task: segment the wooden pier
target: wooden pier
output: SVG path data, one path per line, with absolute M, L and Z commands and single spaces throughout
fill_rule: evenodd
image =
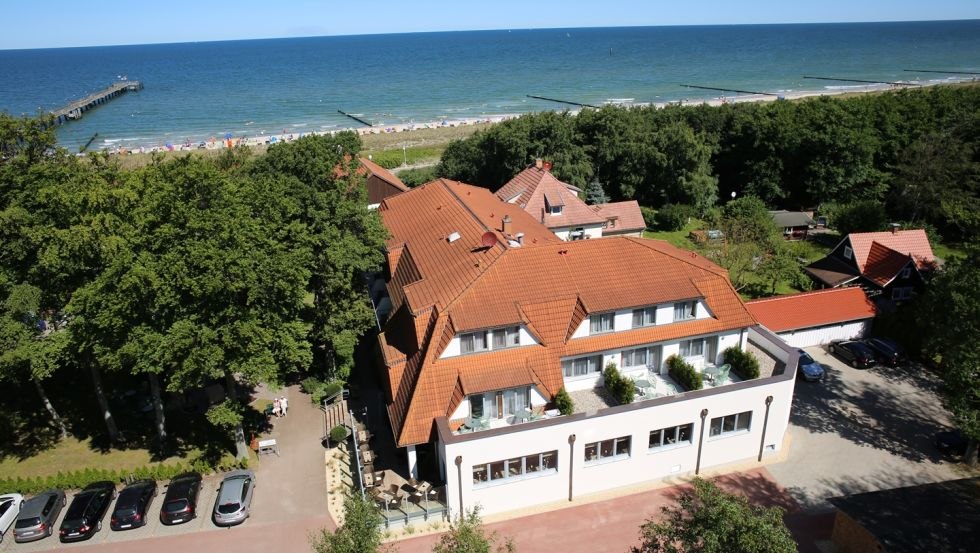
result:
M 129 91 L 137 91 L 143 88 L 142 82 L 129 80 L 116 82 L 104 89 L 89 95 L 84 98 L 73 102 L 64 107 L 51 112 L 54 124 L 59 125 L 71 120 L 79 119 L 84 112 L 97 106 L 103 104 L 116 97 Z

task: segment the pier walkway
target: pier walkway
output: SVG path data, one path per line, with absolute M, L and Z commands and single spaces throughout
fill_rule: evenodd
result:
M 54 119 L 54 124 L 59 125 L 64 123 L 70 120 L 79 119 L 85 111 L 107 102 L 116 97 L 129 91 L 137 91 L 143 88 L 142 82 L 138 81 L 133 81 L 124 80 L 113 83 L 106 88 L 91 94 L 79 100 L 72 102 L 66 106 L 50 112 Z

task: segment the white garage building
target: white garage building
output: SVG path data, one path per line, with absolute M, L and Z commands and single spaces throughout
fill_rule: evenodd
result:
M 746 307 L 759 322 L 785 340 L 790 346 L 800 348 L 827 344 L 833 341 L 863 338 L 869 330 L 876 312 L 873 304 L 862 289 L 857 287 L 820 290 L 792 295 L 767 298 L 747 302 Z

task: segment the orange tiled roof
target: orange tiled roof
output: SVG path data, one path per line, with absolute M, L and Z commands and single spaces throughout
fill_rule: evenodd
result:
M 603 232 L 604 235 L 608 234 L 643 231 L 646 227 L 638 202 L 634 200 L 627 201 L 594 205 L 592 208 L 596 213 L 606 221 L 615 218 L 614 222 L 606 227 Z
M 399 446 L 427 442 L 434 418 L 450 414 L 463 399 L 460 387 L 468 392 L 535 384 L 546 396 L 556 394 L 563 381 L 560 363 L 561 357 L 749 326 L 756 323 L 729 283 L 726 272 L 700 256 L 658 241 L 627 237 L 571 242 L 560 242 L 553 234 L 514 204 L 506 204 L 483 189 L 441 179 L 385 200 L 379 211 L 390 232 L 389 252 L 400 251 L 388 286 L 397 310 L 398 287 L 403 285 L 403 307 L 386 324 L 382 345 L 386 362 L 393 362 L 388 375 L 393 398 L 388 410 Z M 588 338 L 568 339 L 586 314 L 702 297 L 713 316 L 706 319 L 611 333 Z M 439 358 L 450 337 L 456 332 L 523 324 L 539 344 L 468 355 Z M 498 229 L 501 216 L 510 214 L 512 232 L 525 232 L 522 246 L 513 245 Z M 482 247 L 481 236 L 489 232 L 496 238 L 492 246 Z M 415 337 L 411 344 L 389 338 L 394 335 Z M 461 237 L 450 244 L 445 238 L 455 230 Z M 408 261 L 411 271 L 401 268 Z
M 872 242 L 865 265 L 864 276 L 883 287 L 893 280 L 904 267 L 910 263 L 915 263 L 910 255 L 900 253 L 877 242 Z
M 758 321 L 774 332 L 780 332 L 871 318 L 875 316 L 875 307 L 861 287 L 844 287 L 754 300 L 747 303 L 746 307 Z
M 533 217 L 549 228 L 567 227 L 579 225 L 592 225 L 604 223 L 606 219 L 598 214 L 575 194 L 569 185 L 560 181 L 546 169 L 531 167 L 521 172 L 504 185 L 496 192 L 496 196 L 505 202 L 509 202 L 518 205 Z M 548 214 L 546 205 L 563 205 L 561 214 L 556 215 Z
M 850 233 L 847 238 L 850 242 L 859 271 L 864 275 L 871 250 L 872 244 L 876 242 L 881 245 L 902 254 L 911 255 L 920 269 L 935 264 L 935 257 L 924 229 L 912 229 L 910 230 L 899 230 L 894 233 L 890 231 L 862 233 Z
M 399 178 L 388 170 L 373 162 L 372 160 L 363 157 L 359 159 L 361 164 L 367 171 L 395 187 L 403 191 L 408 191 L 410 188 L 403 183 Z

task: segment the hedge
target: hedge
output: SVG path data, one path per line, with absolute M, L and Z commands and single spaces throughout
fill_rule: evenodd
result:
M 95 482 L 106 481 L 117 483 L 124 483 L 130 478 L 160 480 L 169 480 L 182 473 L 191 471 L 203 474 L 214 472 L 221 472 L 247 467 L 247 462 L 226 458 L 213 465 L 200 459 L 187 463 L 147 465 L 132 469 L 101 469 L 89 468 L 66 472 L 62 472 L 44 477 L 0 479 L 0 489 L 7 493 L 14 492 L 26 495 L 32 495 L 48 489 L 81 489 Z
M 310 395 L 311 400 L 314 404 L 319 406 L 325 398 L 332 396 L 343 389 L 343 382 L 337 380 L 325 381 L 312 376 L 301 381 L 300 385 L 304 392 Z
M 731 366 L 731 370 L 743 380 L 757 379 L 760 375 L 760 366 L 758 361 L 752 353 L 741 350 L 737 347 L 733 346 L 724 350 L 723 355 L 725 362 Z
M 616 399 L 621 404 L 627 404 L 632 403 L 635 397 L 636 388 L 633 380 L 627 378 L 623 378 L 614 363 L 609 363 L 603 371 L 604 383 L 606 388 Z
M 574 405 L 573 401 L 564 387 L 561 387 L 557 394 L 555 395 L 554 402 L 555 408 L 563 415 L 571 415 L 574 411 Z
M 695 207 L 684 204 L 666 204 L 658 210 L 655 217 L 657 229 L 661 231 L 677 231 L 683 229 L 689 219 L 697 215 Z
M 669 371 L 670 376 L 687 390 L 699 390 L 703 388 L 703 379 L 702 374 L 695 370 L 694 367 L 676 355 L 671 355 L 666 361 Z

